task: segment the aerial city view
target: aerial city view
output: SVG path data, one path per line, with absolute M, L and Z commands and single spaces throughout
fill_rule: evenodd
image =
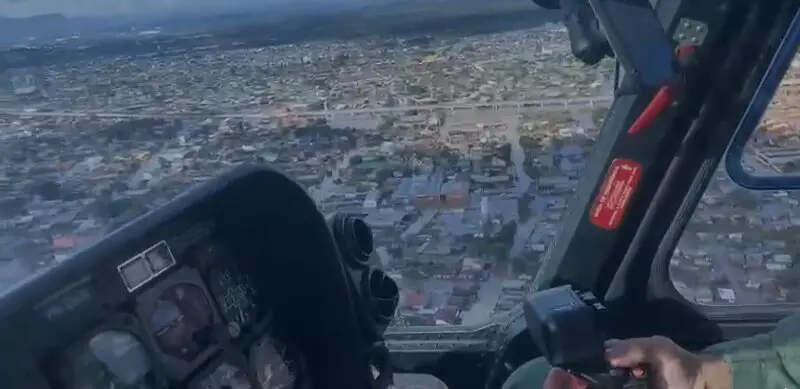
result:
M 558 233 L 560 221 L 578 182 L 613 97 L 614 63 L 609 60 L 589 68 L 572 57 L 565 28 L 556 22 L 465 34 L 371 35 L 256 46 L 216 43 L 197 50 L 103 55 L 15 67 L 0 76 L 0 213 L 3 221 L 0 242 L 0 283 L 6 286 L 18 282 L 28 274 L 68 259 L 70 254 L 195 185 L 243 163 L 270 164 L 304 184 L 324 213 L 345 212 L 361 215 L 376 233 L 373 260 L 399 282 L 402 290 L 395 326 L 476 325 L 519 304 Z M 800 301 L 800 267 L 792 267 L 799 252 L 800 194 L 788 192 L 752 192 L 736 186 L 722 168 L 707 190 L 669 265 L 674 287 L 690 301 L 701 304 L 757 304 Z M 800 170 L 800 112 L 794 106 L 800 96 L 800 66 L 793 66 L 769 113 L 746 151 L 745 169 L 778 175 Z M 160 36 L 158 29 L 139 33 L 141 39 Z

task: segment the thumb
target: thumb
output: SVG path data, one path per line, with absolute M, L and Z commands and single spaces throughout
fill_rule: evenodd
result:
M 651 364 L 654 362 L 655 340 L 652 338 L 633 338 L 624 340 L 611 340 L 606 343 L 606 357 L 609 363 L 614 367 L 627 368 L 631 368 L 646 364 Z

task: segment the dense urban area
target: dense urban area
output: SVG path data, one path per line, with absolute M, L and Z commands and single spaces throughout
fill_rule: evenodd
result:
M 347 212 L 362 215 L 375 231 L 375 259 L 403 288 L 396 326 L 474 324 L 515 307 L 527 291 L 558 232 L 561 219 L 586 163 L 612 98 L 613 62 L 587 67 L 573 59 L 564 27 L 548 25 L 536 28 L 464 37 L 367 38 L 162 56 L 146 55 L 101 58 L 5 72 L 0 100 L 0 210 L 3 234 L 0 238 L 4 284 L 16 283 L 23 275 L 67 259 L 71 253 L 196 184 L 242 163 L 265 163 L 278 167 L 304 184 L 324 212 Z M 735 184 L 720 170 L 707 190 L 669 265 L 674 285 L 688 300 L 703 304 L 757 304 L 800 300 L 800 273 L 792 266 L 800 248 L 795 238 L 800 230 L 797 192 L 748 192 Z M 744 168 L 754 174 L 784 174 L 800 168 L 799 111 L 792 107 L 799 92 L 793 77 L 800 72 L 794 65 L 771 111 L 745 153 Z

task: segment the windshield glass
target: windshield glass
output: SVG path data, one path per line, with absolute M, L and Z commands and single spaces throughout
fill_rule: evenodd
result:
M 800 228 L 800 218 L 796 212 L 800 199 L 800 192 L 796 190 L 784 190 L 773 185 L 773 190 L 750 190 L 737 185 L 742 176 L 738 170 L 758 180 L 768 179 L 797 180 L 800 140 L 797 134 L 800 127 L 796 97 L 800 96 L 800 59 L 796 54 L 758 124 L 739 131 L 752 131 L 743 147 L 731 146 L 728 169 L 720 167 L 705 192 L 670 261 L 670 275 L 676 289 L 689 301 L 708 306 L 747 306 L 747 312 L 768 312 L 762 306 L 775 306 L 800 302 L 800 243 L 797 239 Z
M 23 279 L 25 274 L 68 259 L 70 254 L 136 217 L 167 202 L 177 194 L 238 164 L 269 163 L 293 176 L 309 190 L 324 212 L 348 212 L 362 215 L 377 235 L 374 258 L 403 288 L 396 326 L 476 324 L 518 305 L 558 229 L 562 213 L 580 175 L 612 96 L 613 62 L 587 68 L 572 57 L 560 16 L 524 0 L 437 2 L 422 7 L 417 2 L 323 7 L 309 15 L 285 5 L 280 18 L 269 7 L 243 1 L 207 1 L 190 13 L 179 11 L 179 1 L 131 9 L 110 6 L 123 0 L 106 1 L 90 15 L 78 11 L 95 8 L 62 5 L 55 12 L 42 0 L 5 3 L 0 25 L 3 68 L 0 78 L 1 211 L 3 216 L 2 281 L 7 285 Z

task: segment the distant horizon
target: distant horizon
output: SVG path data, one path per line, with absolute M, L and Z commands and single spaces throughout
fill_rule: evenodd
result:
M 0 8 L 0 17 L 21 19 L 46 15 L 63 15 L 67 17 L 115 17 L 158 16 L 162 14 L 204 12 L 235 12 L 255 8 L 307 6 L 313 4 L 317 10 L 322 3 L 333 7 L 340 6 L 351 6 L 359 4 L 367 5 L 373 2 L 365 0 L 301 0 L 297 1 L 283 0 L 69 0 L 65 3 L 54 0 L 0 0 L 4 4 Z

